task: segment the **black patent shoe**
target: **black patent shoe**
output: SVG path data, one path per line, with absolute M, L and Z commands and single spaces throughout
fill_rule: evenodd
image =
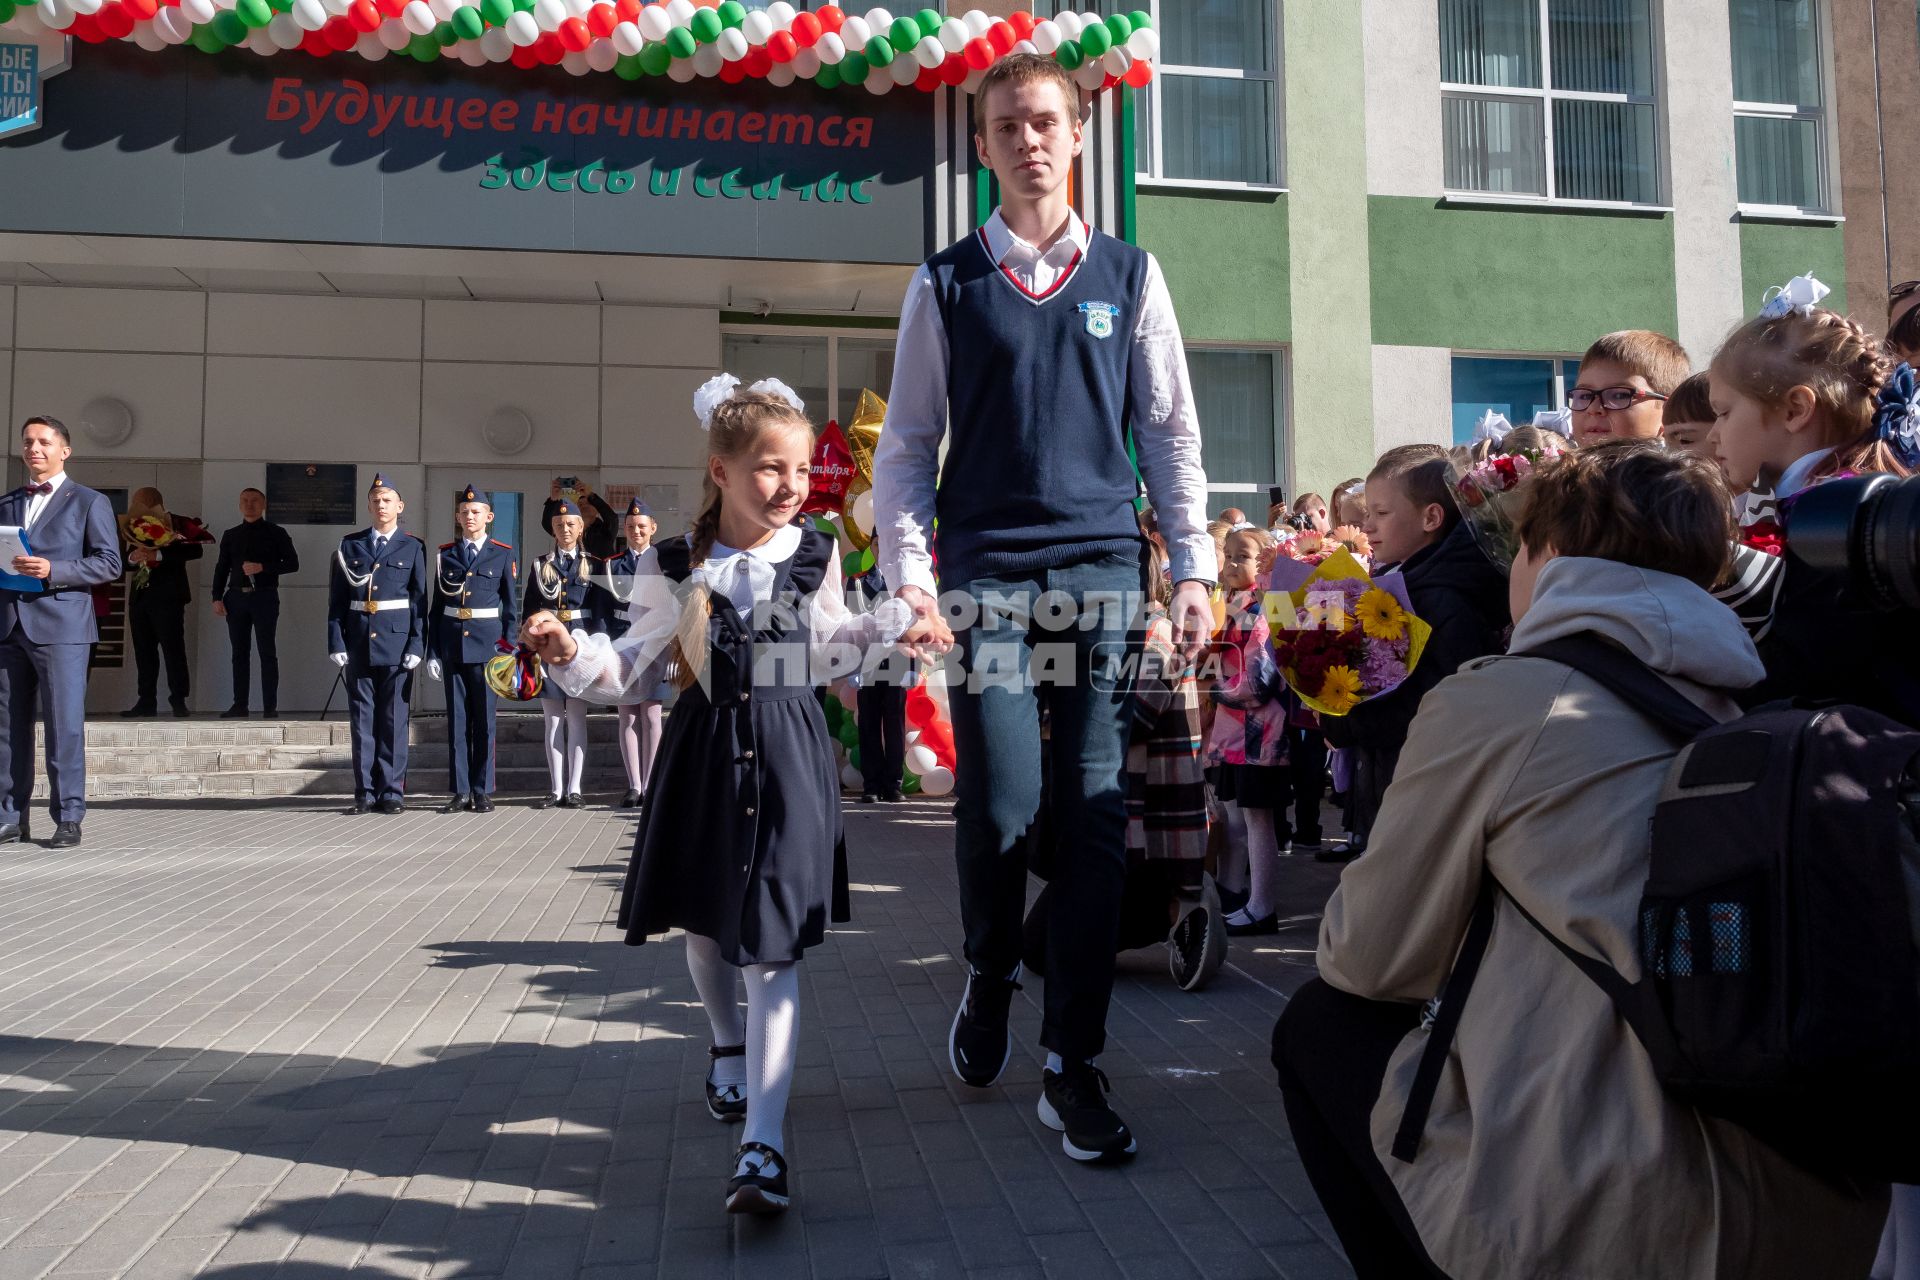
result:
M 706 1108 L 714 1119 L 728 1123 L 744 1121 L 747 1113 L 747 1101 L 744 1084 L 715 1085 L 713 1064 L 722 1059 L 744 1056 L 746 1050 L 744 1044 L 735 1046 L 709 1046 L 710 1066 L 705 1083 Z
M 629 789 L 624 795 L 619 806 L 624 809 L 639 809 L 643 802 L 642 793 L 636 789 Z
M 780 1153 L 763 1143 L 751 1142 L 742 1145 L 736 1157 L 735 1173 L 728 1183 L 726 1206 L 728 1213 L 768 1215 L 783 1213 L 790 1204 L 786 1162 Z

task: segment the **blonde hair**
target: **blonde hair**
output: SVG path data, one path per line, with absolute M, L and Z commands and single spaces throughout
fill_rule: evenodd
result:
M 1054 58 L 1033 53 L 1013 53 L 1000 58 L 987 70 L 973 96 L 972 121 L 975 134 L 982 137 L 988 132 L 987 100 L 992 89 L 1002 85 L 1016 86 L 1039 82 L 1054 83 L 1060 88 L 1073 121 L 1078 121 L 1084 113 L 1083 93 L 1072 75 Z
M 740 390 L 714 408 L 707 436 L 707 458 L 737 459 L 754 449 L 771 429 L 800 427 L 812 434 L 812 422 L 784 398 L 766 393 Z M 696 585 L 683 603 L 671 653 L 678 666 L 677 688 L 684 691 L 704 674 L 708 658 L 712 595 L 704 585 Z M 702 499 L 686 534 L 691 548 L 689 564 L 697 566 L 707 558 L 717 538 L 723 495 L 707 468 L 703 470 Z
M 1291 509 L 1294 514 L 1301 514 L 1305 512 L 1309 503 L 1318 501 L 1324 506 L 1329 506 L 1326 499 L 1316 492 L 1309 491 L 1298 496 L 1294 501 Z
M 1783 407 L 1792 388 L 1803 385 L 1813 394 L 1816 411 L 1815 440 L 1817 447 L 1836 450 L 1816 474 L 1838 470 L 1908 472 L 1877 435 L 1874 425 L 1875 396 L 1893 371 L 1893 362 L 1881 342 L 1854 319 L 1817 307 L 1805 315 L 1793 310 L 1782 316 L 1754 318 L 1735 331 L 1716 353 L 1710 367 L 1712 375 L 1770 408 Z

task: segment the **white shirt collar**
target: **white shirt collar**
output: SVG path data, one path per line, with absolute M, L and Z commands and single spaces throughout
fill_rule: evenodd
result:
M 989 250 L 996 264 L 1003 263 L 1014 253 L 1029 261 L 1056 254 L 1085 253 L 1089 243 L 1088 228 L 1078 214 L 1070 209 L 1066 230 L 1045 253 L 1012 232 L 1005 222 L 1000 209 L 996 208 L 982 228 Z
M 1782 475 L 1776 490 L 1777 495 L 1783 499 L 1805 488 L 1813 471 L 1831 456 L 1833 449 L 1823 449 L 1803 456 L 1790 465 Z
M 53 486 L 46 495 L 33 495 L 35 496 L 52 497 L 66 481 L 64 469 L 52 476 L 45 482 Z M 43 482 L 34 481 L 29 477 L 26 483 L 30 485 Z
M 746 549 L 734 548 L 716 540 L 711 546 L 705 564 L 711 565 L 743 555 L 775 566 L 791 557 L 797 549 L 802 533 L 799 524 L 787 524 L 758 546 Z
M 476 553 L 485 548 L 488 543 L 488 537 L 484 534 L 476 538 L 463 538 L 462 541 L 466 542 Z

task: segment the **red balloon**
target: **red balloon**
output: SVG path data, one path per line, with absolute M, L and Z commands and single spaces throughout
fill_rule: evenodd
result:
M 939 67 L 938 73 L 943 83 L 952 87 L 958 87 L 964 82 L 969 72 L 969 67 L 963 57 L 948 55 Z
M 530 70 L 540 65 L 539 55 L 532 46 L 517 46 L 512 49 L 509 60 L 515 67 L 525 70 Z
M 1000 21 L 991 25 L 985 37 L 996 56 L 1004 56 L 1009 53 L 1020 38 L 1016 34 L 1014 29 L 1007 21 Z
M 604 38 L 610 36 L 619 19 L 619 15 L 612 4 L 603 2 L 595 4 L 590 8 L 585 20 L 592 36 Z
M 1119 78 L 1110 73 L 1106 73 L 1099 91 L 1104 91 L 1111 88 L 1119 83 Z
M 103 36 L 112 39 L 121 39 L 131 34 L 134 27 L 134 17 L 120 4 L 108 4 L 96 13 L 96 24 Z
M 320 31 L 312 31 L 304 34 L 300 47 L 303 52 L 315 57 L 323 58 L 334 52 Z
M 828 32 L 839 32 L 844 23 L 846 15 L 842 9 L 836 5 L 828 4 L 816 11 L 816 15 L 823 29 Z
M 964 47 L 962 57 L 967 68 L 984 71 L 991 66 L 996 56 L 992 47 L 984 37 L 970 40 Z
M 766 47 L 751 48 L 742 62 L 748 76 L 759 78 L 765 77 L 770 71 L 773 64 L 773 58 Z
M 65 34 L 73 36 L 87 43 L 100 43 L 104 38 L 97 25 L 97 13 L 92 15 L 80 14 L 75 16 L 74 20 L 66 30 Z
M 924 92 L 931 92 L 943 85 L 939 71 L 931 68 L 920 68 L 913 86 L 917 89 Z
M 559 25 L 556 33 L 567 51 L 582 52 L 592 43 L 593 33 L 585 21 L 578 18 L 568 18 Z
M 378 29 L 382 21 L 381 13 L 373 0 L 353 0 L 346 17 L 347 22 L 359 33 L 370 33 Z
M 347 19 L 334 19 L 321 29 L 327 42 L 335 51 L 344 52 L 354 47 L 360 34 Z
M 723 62 L 717 77 L 725 84 L 737 84 L 747 79 L 747 73 L 743 59 L 730 62 Z
M 1135 61 L 1129 68 L 1123 79 L 1124 83 L 1136 89 L 1145 88 L 1150 84 L 1153 78 L 1153 68 L 1151 63 L 1144 61 Z
M 549 32 L 541 35 L 533 46 L 538 53 L 541 62 L 546 65 L 557 65 L 562 61 L 567 50 L 557 33 Z
M 1013 29 L 1018 39 L 1026 39 L 1030 37 L 1036 25 L 1035 16 L 1030 11 L 1019 10 L 1010 15 L 1006 20 Z
M 644 7 L 642 0 L 618 0 L 615 7 L 619 20 L 631 22 L 635 21 Z
M 150 19 L 157 13 L 159 5 L 156 0 L 122 0 L 123 7 L 138 21 L 145 21 Z
M 819 38 L 823 31 L 821 19 L 813 12 L 799 12 L 795 17 L 789 28 L 792 37 L 800 48 L 811 47 Z
M 777 31 L 770 36 L 765 46 L 765 51 L 773 63 L 789 63 L 797 52 L 800 45 L 789 31 Z
M 375 0 L 377 6 L 383 17 L 391 19 L 399 19 L 408 0 Z

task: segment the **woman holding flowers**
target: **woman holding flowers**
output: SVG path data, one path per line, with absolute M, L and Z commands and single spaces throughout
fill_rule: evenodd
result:
M 131 719 L 156 715 L 159 669 L 164 656 L 171 711 L 177 719 L 189 716 L 190 679 L 185 636 L 185 612 L 192 595 L 186 564 L 201 558 L 203 545 L 214 540 L 198 519 L 170 515 L 158 488 L 142 487 L 132 494 L 121 526 L 127 547 L 126 562 L 132 573 L 127 615 L 137 672 L 137 701 L 122 715 Z

